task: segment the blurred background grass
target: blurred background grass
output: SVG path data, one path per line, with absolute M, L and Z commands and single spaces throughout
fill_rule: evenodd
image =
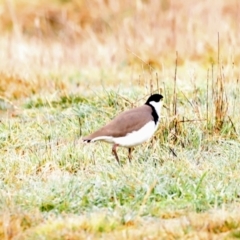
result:
M 151 69 L 149 65 L 158 71 L 160 79 L 172 77 L 176 51 L 178 54 L 179 78 L 181 77 L 181 68 L 185 69 L 181 78 L 192 73 L 193 69 L 199 69 L 196 77 L 206 77 L 207 69 L 218 62 L 218 33 L 220 42 L 220 56 L 221 62 L 228 66 L 227 71 L 231 71 L 231 75 L 225 73 L 229 81 L 239 72 L 233 67 L 238 65 L 240 60 L 239 39 L 239 2 L 235 0 L 226 1 L 222 0 L 209 1 L 205 0 L 197 2 L 192 1 L 146 0 L 127 1 L 95 0 L 90 1 L 78 0 L 54 0 L 50 1 L 42 0 L 29 1 L 25 0 L 1 0 L 0 5 L 0 52 L 1 90 L 0 94 L 4 94 L 3 88 L 11 88 L 3 82 L 11 80 L 12 84 L 23 84 L 25 88 L 25 95 L 47 86 L 47 90 L 53 87 L 47 80 L 42 85 L 37 79 L 44 74 L 64 77 L 69 77 L 81 79 L 96 83 L 96 79 L 103 78 L 110 84 L 137 82 L 140 74 Z M 25 80 L 35 80 L 29 91 Z M 14 92 L 9 94 L 15 97 L 22 94 Z M 24 78 L 24 83 L 20 82 Z

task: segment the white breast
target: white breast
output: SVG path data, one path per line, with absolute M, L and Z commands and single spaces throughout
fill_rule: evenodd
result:
M 158 124 L 156 126 L 154 122 L 155 121 L 150 121 L 140 129 L 131 133 L 130 133 L 123 137 L 113 138 L 111 139 L 114 143 L 124 147 L 132 147 L 140 144 L 150 139 L 154 133 L 157 128 Z

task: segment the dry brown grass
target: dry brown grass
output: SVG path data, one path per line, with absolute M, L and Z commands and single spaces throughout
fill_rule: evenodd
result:
M 215 210 L 210 213 L 200 213 L 202 214 L 191 213 L 178 216 L 171 216 L 168 218 L 136 219 L 126 224 L 121 223 L 119 216 L 117 216 L 110 218 L 101 213 L 89 215 L 88 217 L 84 216 L 70 216 L 57 219 L 51 218 L 44 220 L 39 213 L 35 213 L 35 217 L 31 214 L 8 215 L 4 215 L 5 218 L 3 222 L 0 222 L 0 238 L 5 239 L 86 239 L 84 238 L 98 239 L 102 238 L 107 239 L 141 239 L 139 238 L 162 239 L 235 239 L 235 237 L 239 236 L 239 215 L 235 212 L 227 212 L 223 210 Z
M 165 0 L 159 1 L 136 1 L 130 3 L 126 1 L 117 2 L 113 1 L 60 1 L 37 1 L 31 2 L 23 0 L 19 1 L 10 0 L 1 2 L 1 20 L 0 27 L 2 36 L 1 45 L 3 58 L 9 62 L 18 61 L 27 61 L 28 68 L 45 67 L 49 70 L 72 66 L 74 69 L 93 68 L 112 68 L 116 71 L 123 64 L 128 67 L 140 69 L 144 66 L 143 61 L 151 65 L 162 72 L 168 70 L 169 66 L 173 66 L 176 51 L 178 51 L 178 65 L 182 66 L 195 64 L 210 67 L 212 63 L 217 64 L 218 32 L 220 37 L 221 55 L 221 61 L 231 66 L 233 62 L 237 65 L 240 59 L 238 34 L 239 30 L 238 2 L 233 0 L 227 2 L 222 0 L 209 3 L 205 0 L 194 4 L 190 1 L 181 2 Z

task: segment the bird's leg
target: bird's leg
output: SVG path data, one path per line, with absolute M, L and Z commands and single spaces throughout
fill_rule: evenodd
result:
M 132 153 L 133 148 L 129 148 L 128 151 L 129 149 L 128 159 L 129 157 L 129 161 L 131 164 L 132 157 L 131 153 Z
M 114 144 L 112 148 L 112 152 L 116 158 L 116 159 L 118 163 L 119 165 L 120 163 L 117 153 L 116 149 L 118 145 L 119 144 Z

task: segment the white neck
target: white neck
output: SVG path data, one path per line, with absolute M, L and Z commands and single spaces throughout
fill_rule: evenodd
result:
M 155 102 L 156 101 L 152 101 L 148 103 L 153 106 L 156 111 L 158 115 L 159 119 L 160 120 L 162 105 L 163 107 L 163 101 Z

